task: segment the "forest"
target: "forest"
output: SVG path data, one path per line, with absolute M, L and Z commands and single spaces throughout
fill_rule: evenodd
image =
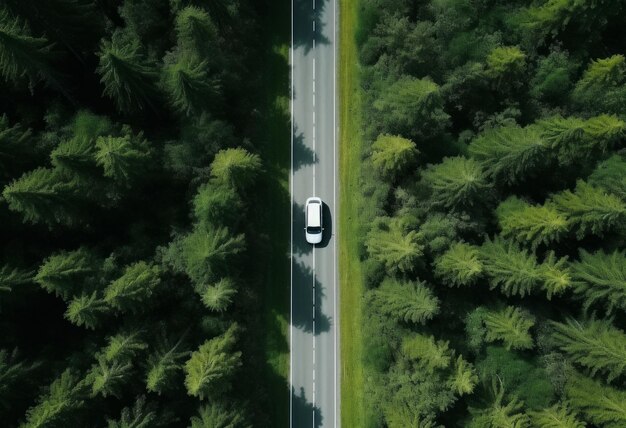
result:
M 0 301 L 0 425 L 4 427 L 228 427 L 271 426 L 269 411 L 276 399 L 267 390 L 261 295 L 267 268 L 268 228 L 263 213 L 250 216 L 270 179 L 262 153 L 264 76 L 265 34 L 260 31 L 272 2 L 244 0 L 1 0 L 0 5 Z
M 361 187 L 365 202 L 361 210 L 359 253 L 364 273 L 363 358 L 367 427 L 462 427 L 479 428 L 626 427 L 626 36 L 623 19 L 626 1 L 610 0 L 360 0 L 358 39 L 365 145 L 362 151 Z

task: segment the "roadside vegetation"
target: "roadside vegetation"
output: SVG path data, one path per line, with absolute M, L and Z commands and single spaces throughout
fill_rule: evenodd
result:
M 289 218 L 286 190 L 288 155 L 277 154 L 288 149 L 289 126 L 281 93 L 288 93 L 284 40 L 264 33 L 279 3 L 241 0 L 204 2 L 191 0 L 57 0 L 43 1 L 5 0 L 0 6 L 0 363 L 0 419 L 3 427 L 154 427 L 165 426 L 218 427 L 279 426 L 286 422 L 287 403 L 286 288 L 288 228 L 281 235 L 272 220 Z M 282 217 L 258 209 L 263 197 L 286 210 Z M 267 85 L 273 75 L 285 79 L 284 87 Z
M 360 378 L 365 382 L 363 395 L 342 388 L 346 421 L 356 421 L 354 405 L 364 409 L 365 427 L 626 427 L 626 270 L 626 154 L 626 41 L 623 30 L 624 1 L 359 0 L 359 26 L 342 15 L 342 55 L 350 55 L 347 38 L 356 31 L 360 68 L 342 62 L 342 96 L 354 97 L 348 72 L 358 74 L 363 98 L 356 92 L 355 105 L 363 107 L 360 119 L 351 118 L 350 99 L 342 101 L 342 170 L 342 191 L 358 192 L 363 204 L 357 209 L 342 195 L 343 237 L 352 230 L 350 215 L 359 215 L 358 268 L 343 251 L 342 265 L 349 273 L 362 271 L 364 290 L 357 305 L 352 292 L 359 289 L 359 275 L 342 279 L 342 356 L 348 367 L 342 380 L 357 387 Z M 362 123 L 363 143 L 358 157 L 350 154 L 360 133 L 353 124 Z M 360 367 L 345 352 L 361 340 Z M 360 328 L 345 331 L 358 308 L 362 308 Z M 362 168 L 357 187 L 345 170 Z M 350 15 L 351 2 L 343 2 L 342 13 Z M 342 249 L 349 250 L 351 238 L 344 238 Z M 351 398 L 363 403 L 344 403 Z

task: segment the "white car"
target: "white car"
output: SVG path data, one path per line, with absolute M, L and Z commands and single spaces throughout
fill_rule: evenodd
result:
M 306 200 L 305 211 L 305 233 L 306 241 L 311 244 L 319 244 L 322 240 L 323 223 L 322 216 L 323 205 L 321 199 L 317 197 L 311 197 Z

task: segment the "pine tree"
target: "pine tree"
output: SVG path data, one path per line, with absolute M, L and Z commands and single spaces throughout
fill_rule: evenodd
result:
M 86 380 L 91 386 L 91 397 L 99 395 L 105 398 L 109 396 L 113 396 L 119 398 L 124 388 L 128 382 L 132 368 L 132 364 L 127 361 L 108 361 L 103 357 L 99 357 L 97 362 L 88 374 Z
M 551 336 L 557 347 L 563 352 L 574 362 L 590 370 L 592 376 L 599 372 L 608 378 L 609 382 L 626 373 L 626 336 L 623 331 L 616 328 L 608 320 L 592 320 L 582 323 L 573 319 L 569 319 L 564 323 L 550 322 L 554 330 Z
M 591 112 L 605 112 L 618 113 L 623 110 L 626 103 L 626 93 L 623 84 L 626 80 L 626 58 L 622 55 L 614 55 L 608 58 L 598 59 L 591 62 L 581 78 L 577 83 L 572 94 L 572 98 L 577 105 Z
M 80 172 L 87 172 L 94 167 L 95 163 L 94 154 L 95 156 L 95 141 L 87 138 L 71 138 L 71 139 L 63 141 L 53 150 L 51 154 L 52 164 L 58 168 L 65 168 L 69 171 Z
M 198 416 L 193 416 L 190 421 L 191 423 L 190 428 L 251 428 L 251 426 L 244 415 L 242 413 L 240 409 L 231 409 L 221 404 L 215 402 L 202 407 L 198 411 Z
M 0 117 L 0 179 L 5 180 L 18 174 L 22 165 L 27 162 L 28 157 L 33 154 L 33 148 L 30 142 L 32 133 L 30 129 L 25 129 L 18 123 L 11 126 L 6 115 L 2 114 Z
M 107 418 L 107 428 L 152 428 L 156 422 L 157 415 L 152 406 L 146 404 L 146 400 L 144 396 L 139 396 L 132 408 L 126 407 L 121 411 L 120 419 L 115 421 Z
M 558 153 L 558 158 L 560 163 L 567 164 L 588 155 L 587 150 L 584 149 L 586 142 L 585 121 L 577 117 L 570 117 L 554 116 L 539 121 L 537 124 L 540 130 L 541 136 L 549 145 L 551 149 Z
M 232 302 L 233 298 L 237 293 L 237 289 L 233 280 L 229 278 L 223 278 L 213 285 L 207 285 L 199 290 L 201 295 L 202 301 L 207 308 L 216 312 L 222 312 L 226 311 Z
M 28 375 L 38 367 L 41 363 L 28 363 L 18 360 L 18 351 L 16 347 L 11 353 L 4 349 L 0 349 L 0 409 L 9 409 L 13 401 L 12 390 L 15 386 L 26 381 Z
M 88 278 L 95 275 L 101 267 L 101 263 L 95 255 L 84 246 L 76 250 L 68 252 L 59 252 L 47 258 L 40 267 L 34 279 L 37 283 L 49 293 L 53 293 L 57 296 L 65 300 L 77 294 L 83 289 Z
M 0 268 L 0 291 L 4 291 L 7 292 L 11 291 L 14 287 L 30 283 L 33 281 L 33 272 L 11 267 L 5 265 Z
M 54 56 L 50 44 L 46 38 L 31 36 L 27 26 L 17 18 L 11 16 L 4 7 L 0 11 L 0 74 L 5 80 L 17 83 L 25 77 L 31 89 L 39 82 L 43 80 L 47 83 L 58 87 L 58 79 L 54 70 L 50 63 Z
M 74 298 L 69 302 L 68 307 L 64 315 L 65 318 L 77 326 L 84 326 L 84 327 L 92 330 L 99 326 L 103 316 L 110 312 L 110 308 L 104 300 L 97 295 L 99 294 L 95 291 L 90 294 L 83 294 Z
M 530 126 L 523 128 L 512 126 L 505 126 L 485 131 L 473 140 L 469 147 L 469 152 L 472 157 L 481 162 L 486 173 L 495 182 L 502 182 L 510 185 L 522 182 L 537 171 L 545 167 L 550 160 L 549 143 L 542 138 L 540 130 L 537 126 Z
M 417 323 L 422 324 L 431 319 L 438 313 L 440 308 L 439 301 L 425 284 L 421 282 L 403 282 L 393 279 L 386 279 L 379 288 L 371 292 L 372 303 L 382 312 L 398 321 Z
M 567 382 L 565 391 L 572 408 L 583 414 L 585 419 L 591 422 L 596 426 L 600 426 L 606 428 L 623 428 L 626 424 L 626 392 L 612 388 L 583 376 L 575 374 Z
M 383 264 L 389 274 L 395 274 L 396 272 L 407 273 L 414 270 L 423 253 L 424 246 L 423 241 L 423 236 L 418 232 L 414 230 L 406 230 L 402 222 L 402 218 L 378 218 L 374 223 L 372 229 L 368 234 L 365 243 L 369 255 Z
M 564 404 L 555 404 L 554 406 L 533 412 L 529 412 L 533 425 L 542 428 L 585 428 L 586 424 L 578 420 L 575 414 Z
M 601 250 L 592 254 L 580 249 L 580 261 L 572 263 L 572 269 L 574 281 L 574 291 L 584 299 L 584 305 L 587 309 L 599 301 L 606 304 L 607 311 L 611 313 L 615 308 L 626 309 L 626 256 L 624 252 L 615 251 L 609 255 Z
M 501 46 L 493 49 L 486 58 L 487 66 L 485 71 L 487 76 L 495 80 L 498 87 L 508 82 L 516 80 L 523 76 L 526 66 L 526 57 L 525 53 L 521 51 L 519 47 L 511 46 Z
M 503 341 L 507 350 L 513 349 L 518 350 L 534 348 L 533 338 L 529 331 L 534 324 L 534 319 L 530 314 L 515 307 L 509 306 L 503 310 L 495 312 L 488 312 L 484 317 L 484 322 L 486 329 L 486 339 L 488 342 L 499 341 Z
M 478 376 L 476 375 L 476 371 L 471 363 L 465 361 L 460 354 L 454 362 L 454 369 L 448 380 L 448 384 L 455 394 L 461 396 L 469 394 L 473 392 L 478 381 Z
M 483 264 L 480 257 L 478 248 L 465 243 L 454 243 L 447 252 L 435 260 L 435 273 L 447 286 L 465 286 L 474 284 L 480 277 L 483 272 Z
M 142 331 L 138 330 L 131 330 L 127 331 L 123 331 L 113 336 L 108 337 L 108 345 L 101 351 L 105 362 L 120 361 L 126 361 L 131 360 L 139 353 L 145 350 L 149 346 L 141 339 Z
M 441 164 L 430 165 L 423 173 L 423 180 L 431 190 L 430 200 L 434 206 L 449 209 L 461 209 L 473 206 L 486 199 L 491 189 L 491 185 L 488 181 L 480 165 L 476 160 L 463 157 L 455 157 L 453 158 L 444 158 Z
M 208 13 L 199 7 L 189 6 L 183 9 L 177 14 L 175 25 L 177 41 L 179 48 L 194 55 L 207 58 L 214 57 L 220 57 L 220 53 L 217 48 L 218 30 Z
M 141 310 L 141 304 L 145 304 L 146 300 L 150 298 L 161 281 L 160 276 L 160 269 L 156 266 L 141 261 L 126 267 L 122 276 L 108 285 L 104 294 L 104 302 L 121 311 L 126 311 L 137 312 Z
M 36 405 L 28 409 L 26 416 L 26 421 L 20 425 L 20 428 L 42 428 L 52 426 L 66 426 L 69 421 L 72 414 L 83 407 L 87 392 L 86 384 L 79 378 L 77 374 L 67 369 L 56 379 L 50 385 L 47 392 L 41 395 Z
M 237 189 L 245 189 L 251 185 L 260 173 L 262 168 L 261 158 L 257 154 L 252 154 L 242 148 L 232 148 L 218 151 L 211 165 L 211 175 L 217 180 L 228 184 Z
M 523 403 L 513 397 L 505 403 L 505 392 L 503 386 L 494 379 L 492 387 L 493 391 L 494 399 L 490 406 L 484 409 L 469 408 L 470 412 L 473 416 L 467 427 L 471 428 L 530 428 L 530 421 L 527 415 L 520 413 L 523 407 Z
M 216 226 L 221 224 L 226 225 L 231 225 L 239 218 L 243 209 L 243 202 L 240 196 L 229 187 L 229 185 L 219 183 L 214 181 L 210 181 L 199 188 L 193 200 L 193 211 L 195 219 L 199 222 L 207 223 Z
M 414 334 L 403 338 L 401 349 L 401 353 L 402 357 L 410 361 L 416 361 L 419 368 L 425 370 L 429 373 L 434 373 L 436 370 L 448 368 L 450 364 L 452 355 L 449 349 L 449 343 L 445 341 L 435 341 L 434 336 L 426 336 L 419 334 Z
M 111 178 L 124 187 L 130 187 L 134 180 L 141 176 L 148 167 L 150 157 L 148 151 L 146 142 L 142 140 L 141 136 L 134 138 L 128 135 L 121 137 L 99 137 L 96 142 L 95 162 L 103 168 L 105 177 Z
M 165 338 L 160 341 L 155 352 L 150 355 L 147 362 L 146 385 L 148 391 L 160 394 L 173 385 L 175 374 L 181 370 L 182 366 L 181 359 L 189 355 L 190 352 L 180 350 L 183 338 L 173 345 Z
M 518 246 L 514 243 L 505 241 L 498 237 L 493 240 L 487 239 L 480 249 L 480 255 L 483 261 L 484 270 L 489 279 L 489 284 L 491 289 L 498 288 L 501 292 L 507 296 L 519 295 L 523 297 L 531 292 L 541 280 L 541 273 L 534 254 L 530 254 L 525 250 L 520 250 Z
M 560 212 L 552 204 L 546 204 L 542 206 L 533 206 L 523 202 L 515 203 L 516 207 L 512 209 L 501 209 L 506 204 L 510 203 L 510 198 L 503 202 L 496 211 L 503 237 L 512 238 L 521 243 L 529 245 L 532 249 L 536 249 L 539 245 L 543 244 L 547 245 L 554 242 L 558 242 L 568 233 L 569 225 L 566 216 Z
M 386 134 L 381 134 L 372 145 L 372 155 L 371 153 L 372 162 L 381 175 L 392 182 L 404 176 L 415 164 L 419 153 L 414 142 L 408 139 L 398 136 L 394 136 Z
M 546 258 L 539 268 L 544 290 L 546 291 L 548 300 L 551 300 L 553 295 L 559 295 L 573 286 L 573 281 L 571 271 L 566 257 L 558 259 L 552 251 L 548 253 Z
M 155 83 L 156 73 L 152 65 L 142 55 L 139 41 L 135 38 L 118 30 L 113 35 L 111 40 L 103 40 L 98 54 L 99 58 L 99 64 L 97 71 L 105 88 L 104 94 L 115 101 L 120 112 L 130 112 L 143 109 L 148 106 L 154 109 L 154 100 L 157 95 Z
M 611 194 L 613 194 L 622 200 L 626 200 L 626 162 L 622 156 L 614 155 L 608 159 L 600 163 L 589 177 L 587 182 L 595 188 L 601 188 Z
M 232 376 L 241 364 L 241 352 L 233 351 L 236 343 L 238 328 L 234 323 L 223 335 L 214 338 L 203 343 L 197 351 L 193 352 L 190 358 L 185 365 L 185 384 L 189 395 L 203 399 L 224 393 L 229 389 Z
M 579 180 L 574 191 L 567 190 L 561 193 L 556 194 L 552 197 L 552 201 L 558 210 L 567 216 L 569 222 L 576 230 L 576 234 L 580 240 L 589 233 L 602 237 L 604 233 L 611 230 L 622 222 L 626 217 L 626 203 L 622 201 L 617 197 L 591 185 L 583 181 Z

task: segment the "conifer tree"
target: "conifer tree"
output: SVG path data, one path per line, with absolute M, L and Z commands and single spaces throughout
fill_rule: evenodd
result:
M 0 267 L 0 291 L 4 291 L 6 292 L 11 291 L 14 287 L 26 284 L 31 283 L 33 279 L 33 272 L 10 267 L 7 265 L 3 265 L 5 266 Z
M 220 53 L 217 46 L 218 31 L 216 26 L 207 12 L 200 7 L 192 6 L 188 6 L 183 9 L 177 14 L 175 25 L 177 42 L 179 47 L 185 51 L 195 55 L 201 58 L 219 57 Z
M 430 373 L 434 373 L 438 369 L 445 369 L 450 365 L 451 357 L 451 353 L 449 349 L 449 343 L 444 341 L 436 341 L 433 336 L 427 336 L 419 334 L 414 334 L 403 338 L 401 349 L 402 356 L 408 360 L 412 361 L 416 361 L 419 368 L 425 370 Z
M 540 130 L 537 126 L 528 126 L 524 128 L 513 126 L 505 126 L 485 131 L 473 140 L 469 147 L 469 152 L 471 156 L 482 163 L 486 173 L 494 181 L 509 184 L 516 184 L 523 181 L 538 170 L 545 167 L 550 158 L 549 144 L 542 138 Z
M 386 134 L 381 134 L 372 145 L 372 152 L 371 157 L 374 165 L 383 177 L 393 182 L 397 179 L 402 177 L 416 162 L 419 153 L 414 142 L 408 139 L 398 136 L 394 136 Z
M 531 349 L 534 345 L 532 337 L 529 331 L 534 324 L 534 319 L 530 314 L 515 307 L 510 306 L 500 311 L 496 311 L 488 312 L 484 317 L 483 321 L 486 328 L 486 339 L 488 342 L 499 341 L 503 341 L 507 350 L 513 349 L 517 350 L 524 349 Z
M 439 301 L 425 285 L 423 282 L 403 282 L 393 279 L 386 279 L 379 288 L 371 292 L 371 297 L 372 301 L 380 311 L 399 321 L 409 322 L 422 324 L 431 319 L 439 312 Z
M 77 374 L 68 369 L 51 383 L 47 391 L 39 397 L 38 402 L 35 406 L 29 408 L 26 414 L 26 421 L 20 425 L 20 428 L 42 428 L 50 426 L 62 426 L 67 425 L 73 412 L 82 408 L 87 395 L 87 385 L 81 380 Z
M 25 129 L 18 123 L 11 126 L 6 115 L 2 114 L 0 117 L 0 180 L 7 179 L 18 174 L 18 168 L 27 162 L 28 157 L 33 154 L 33 147 L 29 143 L 32 134 L 30 129 Z
M 423 173 L 423 180 L 431 188 L 430 200 L 434 206 L 449 209 L 461 209 L 473 206 L 485 199 L 491 189 L 491 185 L 488 181 L 480 165 L 476 160 L 463 157 L 455 157 L 453 158 L 444 158 L 441 163 L 429 166 Z
M 118 420 L 107 419 L 107 428 L 150 428 L 154 426 L 157 418 L 157 414 L 153 408 L 154 407 L 146 404 L 145 396 L 139 396 L 132 408 L 126 407 L 122 409 L 120 417 Z
M 534 255 L 522 250 L 515 244 L 497 237 L 493 240 L 489 239 L 484 243 L 480 249 L 480 255 L 483 261 L 484 271 L 488 277 L 490 288 L 493 289 L 498 288 L 501 292 L 507 296 L 518 295 L 522 297 L 530 293 L 538 284 L 541 279 L 539 266 Z
M 607 58 L 592 60 L 582 77 L 577 83 L 572 94 L 572 98 L 577 105 L 583 108 L 587 111 L 596 112 L 607 112 L 620 114 L 626 104 L 626 90 L 623 84 L 626 80 L 626 60 L 624 56 L 618 54 Z
M 463 358 L 460 354 L 454 362 L 454 368 L 452 373 L 448 379 L 448 383 L 450 387 L 457 395 L 461 396 L 469 394 L 473 392 L 478 381 L 478 377 L 472 364 L 463 359 Z
M 104 169 L 104 176 L 111 178 L 124 187 L 130 187 L 134 180 L 148 169 L 149 155 L 146 142 L 142 140 L 142 136 L 132 138 L 129 134 L 122 137 L 114 137 L 110 136 L 97 138 L 96 145 L 95 162 Z
M 155 83 L 156 73 L 153 67 L 144 57 L 138 40 L 132 36 L 117 30 L 110 40 L 103 40 L 98 54 L 99 58 L 99 64 L 97 71 L 105 88 L 104 94 L 115 101 L 120 112 L 130 112 L 143 109 L 148 106 L 154 109 L 154 100 L 157 95 Z
M 98 293 L 95 291 L 90 294 L 82 294 L 74 298 L 69 302 L 68 307 L 64 315 L 66 319 L 77 326 L 83 326 L 89 329 L 94 329 L 99 326 L 104 315 L 108 314 L 111 310 L 103 298 L 99 297 Z
M 205 342 L 193 353 L 185 365 L 185 385 L 189 395 L 203 399 L 225 393 L 231 387 L 230 382 L 233 375 L 241 364 L 241 352 L 234 350 L 237 339 L 238 326 L 234 323 L 225 333 Z
M 139 330 L 129 330 L 127 331 L 123 331 L 113 336 L 108 337 L 108 345 L 102 349 L 102 356 L 106 362 L 117 361 L 124 361 L 131 360 L 140 352 L 144 351 L 148 345 L 141 339 L 142 332 Z
M 543 263 L 539 267 L 541 279 L 543 287 L 546 292 L 548 300 L 551 300 L 553 295 L 559 295 L 573 286 L 573 281 L 571 271 L 566 257 L 558 259 L 555 255 L 553 251 L 550 251 Z
M 478 248 L 465 243 L 460 242 L 452 245 L 446 253 L 436 259 L 434 265 L 435 269 L 435 273 L 447 286 L 465 286 L 474 284 L 480 277 L 483 272 L 483 264 L 481 260 Z
M 248 151 L 242 148 L 232 148 L 219 151 L 211 164 L 211 175 L 219 182 L 227 183 L 236 189 L 244 190 L 252 184 L 261 171 L 262 167 L 261 160 L 258 155 L 249 153 Z
M 214 181 L 210 181 L 199 188 L 193 200 L 193 212 L 194 216 L 197 221 L 214 225 L 230 225 L 234 223 L 241 214 L 243 207 L 243 202 L 240 196 L 235 192 L 233 192 L 229 185 Z
M 609 382 L 626 373 L 626 336 L 623 331 L 614 327 L 609 320 L 592 320 L 585 322 L 579 322 L 570 318 L 564 323 L 550 322 L 554 330 L 551 336 L 557 347 L 563 352 L 574 362 L 590 370 L 592 377 L 597 373 L 602 373 Z
M 574 280 L 574 291 L 584 299 L 584 307 L 588 308 L 599 301 L 605 304 L 608 312 L 616 308 L 626 310 L 626 256 L 624 252 L 615 251 L 609 255 L 601 250 L 592 254 L 580 249 L 580 261 L 572 263 L 572 272 Z
M 190 352 L 180 350 L 183 337 L 173 345 L 165 338 L 160 341 L 155 352 L 148 357 L 146 379 L 146 386 L 148 391 L 160 394 L 172 386 L 174 380 L 175 374 L 182 370 L 182 359 L 190 354 Z
M 251 428 L 251 426 L 244 415 L 242 414 L 241 409 L 231 409 L 217 402 L 214 402 L 202 407 L 198 411 L 198 415 L 191 418 L 191 423 L 190 428 Z
M 37 362 L 33 363 L 28 363 L 25 361 L 19 361 L 18 358 L 19 355 L 16 347 L 13 351 L 9 352 L 4 349 L 0 349 L 0 409 L 10 409 L 12 401 L 12 389 L 17 385 L 26 381 L 28 375 L 36 369 L 41 364 Z
M 231 278 L 223 278 L 214 284 L 205 286 L 200 289 L 202 301 L 207 308 L 216 312 L 224 312 L 232 302 L 233 298 L 237 293 L 236 285 Z
M 608 159 L 600 163 L 589 177 L 587 182 L 595 188 L 601 188 L 609 193 L 619 197 L 622 201 L 626 200 L 626 162 L 622 156 L 614 155 Z
M 530 421 L 527 415 L 521 412 L 524 404 L 515 397 L 505 401 L 505 392 L 503 386 L 494 379 L 492 387 L 494 399 L 489 407 L 483 409 L 469 408 L 470 412 L 473 416 L 468 425 L 469 428 L 497 428 L 501 427 L 514 428 L 530 428 Z
M 523 75 L 526 65 L 526 55 L 519 47 L 513 46 L 501 46 L 493 49 L 486 58 L 487 66 L 485 71 L 487 76 L 497 81 L 497 86 L 499 87 L 508 82 L 517 80 Z
M 34 279 L 37 283 L 49 293 L 53 293 L 65 300 L 79 293 L 84 288 L 86 280 L 97 273 L 101 266 L 101 263 L 95 255 L 84 246 L 76 250 L 68 252 L 63 251 L 55 254 L 47 258 L 40 267 Z
M 141 261 L 126 267 L 122 276 L 108 285 L 104 294 L 104 302 L 121 311 L 139 312 L 143 303 L 151 297 L 160 282 L 160 269 L 156 266 Z
M 365 243 L 368 252 L 372 258 L 377 260 L 384 265 L 388 273 L 393 274 L 397 272 L 407 273 L 414 270 L 418 261 L 423 254 L 423 236 L 418 232 L 414 230 L 406 230 L 402 222 L 402 218 L 378 218 L 374 223 L 372 229 L 368 234 Z
M 548 408 L 543 409 L 539 411 L 529 412 L 533 425 L 542 428 L 585 428 L 586 424 L 580 421 L 572 411 L 565 404 L 556 404 Z
M 600 236 L 620 224 L 626 217 L 626 203 L 622 201 L 617 197 L 591 185 L 583 181 L 579 180 L 574 191 L 567 190 L 561 193 L 556 194 L 552 197 L 552 201 L 557 209 L 567 216 L 569 222 L 576 230 L 576 234 L 580 240 L 589 233 Z
M 601 426 L 605 428 L 620 428 L 626 425 L 626 392 L 603 385 L 599 382 L 593 380 L 578 374 L 573 374 L 568 381 L 566 385 L 565 392 L 569 400 L 571 407 L 584 415 L 584 419 L 591 422 L 596 426 Z
M 127 383 L 132 369 L 132 365 L 129 361 L 123 360 L 108 361 L 103 357 L 98 357 L 97 364 L 94 365 L 88 374 L 86 380 L 91 386 L 91 397 L 99 395 L 105 398 L 109 396 L 113 396 L 119 398 L 122 393 L 124 387 Z

